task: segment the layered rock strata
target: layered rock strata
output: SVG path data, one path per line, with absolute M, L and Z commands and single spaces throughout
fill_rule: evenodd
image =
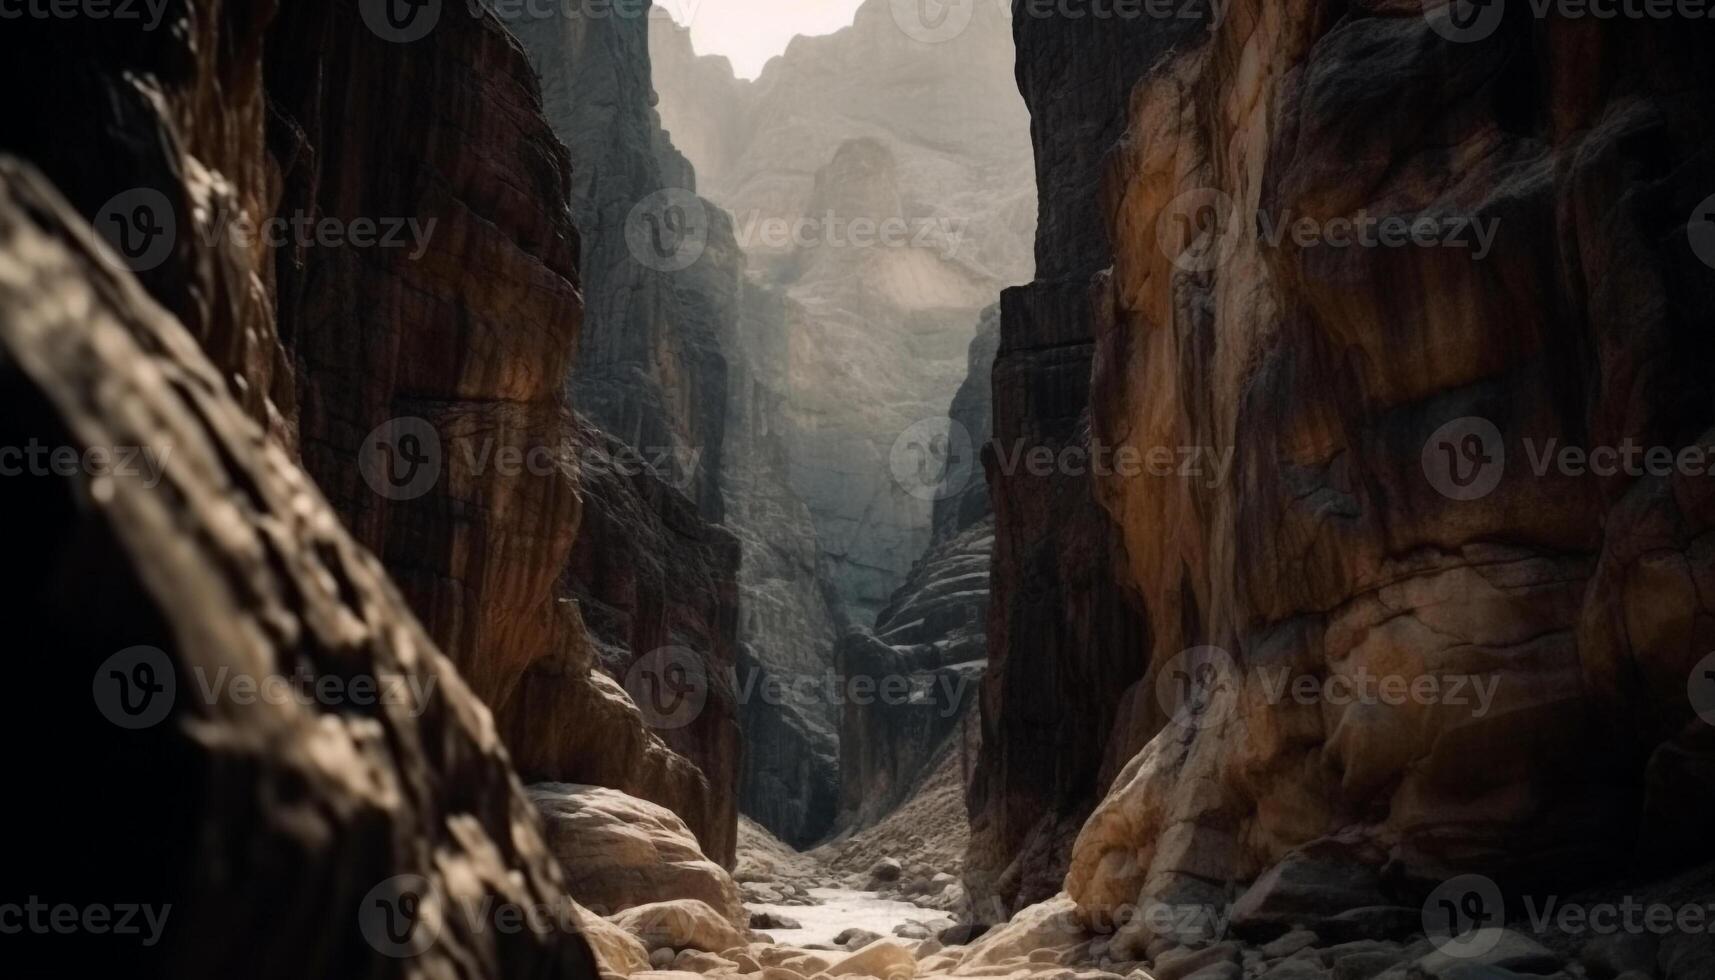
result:
M 24 782 L 47 792 L 100 759 L 103 790 L 126 802 L 122 834 L 105 808 L 33 807 L 19 819 L 31 843 L 9 862 L 8 887 L 56 903 L 115 905 L 103 928 L 31 930 L 25 939 L 74 969 L 163 977 L 436 976 L 595 977 L 577 913 L 563 908 L 552 929 L 496 930 L 479 909 L 558 907 L 564 886 L 484 705 L 420 625 L 376 559 L 355 541 L 291 455 L 228 391 L 228 375 L 206 356 L 197 339 L 121 268 L 118 258 L 32 167 L 0 157 L 0 440 L 74 448 L 80 454 L 145 448 L 163 465 L 149 471 L 111 465 L 6 478 L 1 484 L 11 541 L 38 556 L 39 566 L 3 603 L 18 640 L 54 655 L 20 660 L 15 679 L 33 692 L 3 722 Z M 294 685 L 290 697 L 267 696 L 267 680 Z
M 1352 885 L 1322 905 L 1329 916 L 1366 904 L 1371 925 L 1419 909 L 1426 892 L 1455 872 L 1483 873 L 1508 896 L 1652 866 L 1671 852 L 1674 868 L 1709 856 L 1708 839 L 1685 830 L 1708 820 L 1715 731 L 1698 713 L 1712 621 L 1698 584 L 1707 577 L 1708 478 L 1681 467 L 1588 469 L 1583 461 L 1651 446 L 1666 460 L 1712 440 L 1702 313 L 1715 282 L 1700 233 L 1715 175 L 1703 27 L 1646 19 L 1608 26 L 1509 10 L 1481 31 L 1461 33 L 1445 11 L 1381 5 L 1309 10 L 1237 2 L 1204 44 L 1179 48 L 1141 79 L 1124 111 L 1127 130 L 1106 167 L 1100 207 L 1114 246 L 1112 277 L 1099 285 L 1090 420 L 1093 436 L 1125 450 L 1208 446 L 1233 460 L 1226 480 L 1100 476 L 1096 489 L 1125 546 L 1121 577 L 1146 610 L 1149 634 L 1131 653 L 1149 672 L 1124 705 L 1113 744 L 1142 744 L 1079 836 L 1066 886 L 1084 911 L 1158 900 L 1220 902 L 1249 885 L 1234 910 L 1260 931 L 1309 921 L 1274 867 L 1312 859 Z M 1413 229 L 1407 240 L 1331 238 L 1371 221 Z M 1283 219 L 1302 230 L 1277 241 L 1266 230 Z
M 980 908 L 1014 908 L 1058 892 L 1078 829 L 1115 771 L 1143 742 L 1114 727 L 1129 688 L 1143 676 L 1148 629 L 1122 584 L 1123 541 L 1097 503 L 1088 467 L 1025 467 L 1033 453 L 1057 460 L 1093 449 L 1088 408 L 1097 308 L 1092 302 L 1092 277 L 1111 262 L 1108 234 L 1096 199 L 1104 156 L 1123 134 L 1130 85 L 1162 54 L 1202 33 L 1198 19 L 1022 17 L 1015 23 L 1018 86 L 1030 111 L 1039 205 L 1035 282 L 1002 295 L 999 347 L 992 374 L 993 440 L 983 459 L 996 524 L 988 631 L 989 666 L 982 697 L 983 748 L 970 791 L 972 839 L 964 873 Z

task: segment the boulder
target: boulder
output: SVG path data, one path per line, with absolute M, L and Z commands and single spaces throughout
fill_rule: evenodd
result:
M 884 940 L 877 940 L 829 966 L 825 972 L 830 976 L 858 976 L 873 977 L 879 980 L 909 980 L 916 975 L 917 959 L 912 953 L 900 945 Z
M 678 950 L 689 948 L 714 953 L 747 944 L 748 937 L 708 904 L 695 899 L 679 899 L 636 906 L 609 917 L 612 922 L 632 935 L 652 951 L 667 948 Z
M 543 819 L 547 839 L 566 877 L 568 892 L 583 905 L 609 916 L 637 906 L 683 899 L 697 900 L 711 907 L 735 927 L 749 923 L 736 884 L 724 869 L 706 857 L 684 821 L 666 808 L 606 787 L 552 783 L 531 785 L 526 791 Z

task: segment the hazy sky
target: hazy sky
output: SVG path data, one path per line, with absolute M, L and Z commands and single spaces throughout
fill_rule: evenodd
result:
M 828 34 L 850 24 L 862 0 L 655 0 L 656 5 L 667 10 L 679 24 L 689 24 L 694 48 L 700 54 L 719 54 L 730 58 L 736 74 L 747 79 L 756 77 L 768 59 L 782 52 L 792 36 Z

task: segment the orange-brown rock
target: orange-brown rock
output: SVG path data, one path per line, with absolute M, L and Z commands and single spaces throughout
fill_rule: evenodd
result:
M 1486 38 L 1451 42 L 1415 4 L 1363 3 L 1334 8 L 1236 2 L 1205 42 L 1178 48 L 1135 86 L 1100 204 L 1115 249 L 1111 279 L 1100 282 L 1090 419 L 1093 436 L 1121 449 L 1198 447 L 1233 459 L 1225 480 L 1114 474 L 1098 479 L 1100 501 L 1123 533 L 1126 581 L 1148 613 L 1147 676 L 1121 713 L 1124 740 L 1149 744 L 1125 766 L 1079 838 L 1067 887 L 1085 910 L 1248 883 L 1300 846 L 1340 841 L 1349 862 L 1385 867 L 1394 895 L 1415 908 L 1420 884 L 1466 869 L 1514 882 L 1559 881 L 1670 853 L 1678 863 L 1710 853 L 1706 835 L 1685 832 L 1708 819 L 1711 736 L 1686 691 L 1715 634 L 1707 598 L 1711 486 L 1703 473 L 1582 475 L 1536 461 L 1548 447 L 1706 447 L 1715 435 L 1706 389 L 1711 268 L 1694 251 L 1698 206 L 1715 188 L 1706 25 L 1646 20 L 1599 24 L 1509 10 Z M 1322 684 L 1371 677 L 1441 685 L 1423 696 L 1352 698 Z M 1339 222 L 1390 221 L 1426 228 L 1392 244 L 1338 244 Z M 1173 685 L 1202 666 L 1209 682 L 1174 716 Z M 1309 680 L 1310 697 L 1279 696 L 1280 678 Z M 1270 242 L 1268 227 L 1309 228 Z

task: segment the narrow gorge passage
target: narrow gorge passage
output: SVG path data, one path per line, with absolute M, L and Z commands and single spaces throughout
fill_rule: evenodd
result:
M 690 980 L 1692 980 L 1715 978 L 1715 341 L 1715 21 L 1704 3 L 1413 0 L 0 0 L 0 360 L 0 509 L 15 580 L 0 600 L 12 642 L 1 734 L 17 789 L 0 889 L 0 950 L 12 971 L 152 977 Z

